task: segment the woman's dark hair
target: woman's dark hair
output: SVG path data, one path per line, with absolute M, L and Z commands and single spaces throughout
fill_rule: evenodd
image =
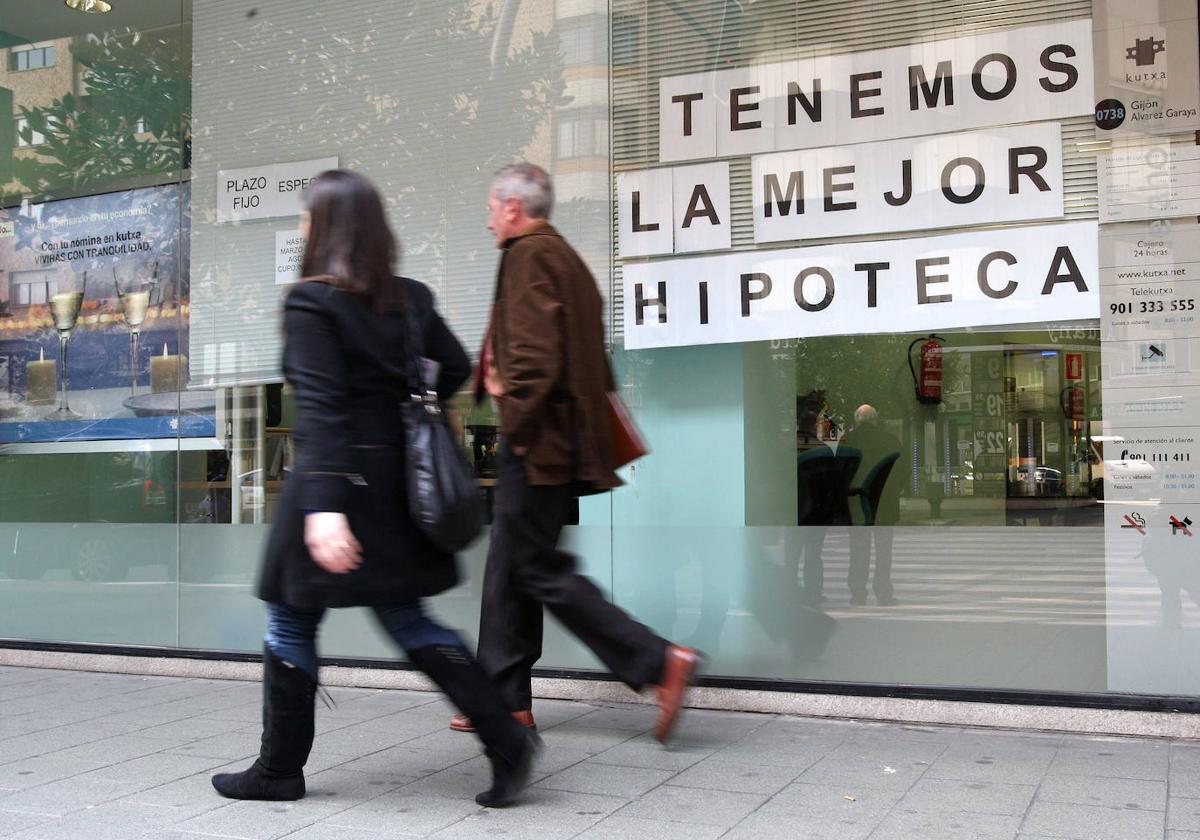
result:
M 378 312 L 401 306 L 399 284 L 392 273 L 397 249 L 395 239 L 387 223 L 380 196 L 368 179 L 354 172 L 343 170 L 330 170 L 321 173 L 309 183 L 304 194 L 304 207 L 310 212 L 311 222 L 301 268 L 301 277 L 326 277 L 339 288 L 362 297 Z

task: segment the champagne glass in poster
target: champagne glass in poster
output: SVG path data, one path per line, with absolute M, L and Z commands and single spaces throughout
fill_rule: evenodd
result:
M 10 282 L 0 285 L 0 309 L 6 306 L 13 316 L 0 321 L 0 359 L 7 359 L 12 372 L 9 382 L 10 399 L 21 405 L 20 415 L 0 424 L 0 443 L 69 440 L 100 440 L 212 435 L 212 400 L 188 393 L 186 403 L 201 406 L 194 410 L 181 410 L 179 394 L 171 406 L 159 405 L 150 413 L 136 402 L 149 387 L 149 349 L 176 354 L 187 345 L 189 306 L 188 259 L 189 185 L 170 184 L 0 210 L 0 265 Z M 46 405 L 44 381 L 49 375 L 49 361 L 56 362 L 60 406 Z
M 50 311 L 59 339 L 60 380 L 61 384 L 59 404 L 57 410 L 48 415 L 49 420 L 79 420 L 80 415 L 71 410 L 68 403 L 69 380 L 68 369 L 68 349 L 71 336 L 77 322 L 87 285 L 87 270 L 77 273 L 68 266 L 59 265 L 54 271 L 54 279 L 47 284 Z
M 129 259 L 117 264 L 113 268 L 114 283 L 121 306 L 123 317 L 130 334 L 130 360 L 131 396 L 136 396 L 140 359 L 139 349 L 141 328 L 158 286 L 158 264 L 156 259 L 152 267 L 148 267 L 145 261 Z

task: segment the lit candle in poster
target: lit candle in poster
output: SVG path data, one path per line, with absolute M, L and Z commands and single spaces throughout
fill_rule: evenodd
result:
M 27 389 L 27 404 L 32 405 L 49 405 L 54 403 L 57 383 L 57 365 L 55 360 L 45 360 L 43 348 L 39 353 L 39 360 L 28 362 L 26 367 Z
M 187 356 L 168 354 L 168 346 L 164 343 L 161 356 L 151 357 L 151 373 L 152 389 L 153 393 L 181 391 L 186 383 L 187 369 Z

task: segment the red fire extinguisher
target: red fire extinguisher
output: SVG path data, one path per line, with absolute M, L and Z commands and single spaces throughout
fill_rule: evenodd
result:
M 920 370 L 919 375 L 913 363 L 912 352 L 914 347 L 924 340 L 920 338 L 913 340 L 908 349 L 908 361 L 913 380 L 916 398 L 921 404 L 935 405 L 941 402 L 942 397 L 943 361 L 942 356 L 944 339 L 931 333 L 920 347 Z

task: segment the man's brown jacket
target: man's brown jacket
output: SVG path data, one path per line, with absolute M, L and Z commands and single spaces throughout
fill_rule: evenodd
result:
M 601 297 L 594 278 L 580 257 L 548 222 L 541 222 L 524 234 L 505 241 L 490 318 L 492 356 L 505 392 L 498 402 L 501 421 L 500 431 L 510 446 L 528 449 L 524 459 L 528 483 L 535 485 L 583 484 L 583 492 L 611 489 L 621 483 L 611 468 L 613 458 L 606 392 L 615 388 L 604 346 Z

